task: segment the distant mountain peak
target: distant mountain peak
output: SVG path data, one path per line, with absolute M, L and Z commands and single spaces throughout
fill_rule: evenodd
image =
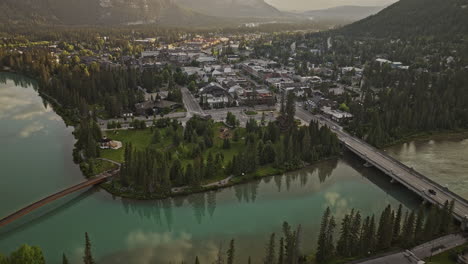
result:
M 346 34 L 359 35 L 363 35 L 379 37 L 408 37 L 426 35 L 439 35 L 468 34 L 468 8 L 463 8 L 463 6 L 468 6 L 468 0 L 401 0 L 382 10 L 377 14 L 342 28 L 340 31 Z
M 281 11 L 270 5 L 263 0 L 174 0 L 177 4 L 188 7 L 200 13 L 206 14 L 211 16 L 224 17 L 276 17 L 282 15 Z

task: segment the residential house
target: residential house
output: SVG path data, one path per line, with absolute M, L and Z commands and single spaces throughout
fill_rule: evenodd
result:
M 251 89 L 245 90 L 243 95 L 241 99 L 242 99 L 242 103 L 245 105 L 275 105 L 276 101 L 276 97 L 275 97 L 274 93 L 267 89 L 261 88 L 259 89 Z
M 199 93 L 202 106 L 208 108 L 220 108 L 228 106 L 232 102 L 232 98 L 227 90 L 217 83 L 212 82 L 208 85 L 200 89 Z
M 340 123 L 344 122 L 353 118 L 353 115 L 349 113 L 338 110 L 335 110 L 330 107 L 322 107 L 321 110 L 323 114 L 332 120 Z

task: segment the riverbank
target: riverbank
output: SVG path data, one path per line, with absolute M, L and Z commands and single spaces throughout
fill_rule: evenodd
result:
M 295 172 L 314 166 L 322 162 L 339 158 L 341 156 L 334 156 L 319 160 L 315 162 L 308 164 L 289 170 L 276 168 L 269 166 L 260 167 L 256 172 L 239 177 L 233 177 L 228 181 L 221 185 L 213 184 L 214 183 L 223 181 L 216 181 L 206 184 L 205 187 L 200 187 L 196 188 L 192 187 L 187 188 L 187 186 L 179 187 L 180 191 L 178 192 L 172 192 L 169 194 L 150 194 L 150 195 L 140 192 L 131 192 L 123 191 L 116 187 L 120 187 L 114 183 L 104 183 L 99 186 L 114 196 L 132 200 L 139 200 L 143 201 L 148 200 L 161 200 L 170 198 L 190 196 L 191 195 L 224 189 L 238 185 L 245 184 L 268 177 L 280 176 L 286 173 Z
M 468 129 L 459 129 L 457 130 L 444 130 L 424 132 L 417 133 L 409 135 L 380 147 L 380 149 L 383 149 L 406 143 L 413 141 L 434 140 L 453 137 L 463 137 L 468 138 Z

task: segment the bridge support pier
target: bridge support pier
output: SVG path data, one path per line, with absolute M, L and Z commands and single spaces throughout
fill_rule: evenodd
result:
M 393 177 L 390 182 L 393 184 L 394 182 L 395 184 L 395 179 Z
M 373 165 L 368 162 L 366 162 L 363 166 L 367 168 L 373 167 Z
M 468 232 L 468 218 L 466 217 L 464 217 L 461 224 L 461 228 L 463 232 Z

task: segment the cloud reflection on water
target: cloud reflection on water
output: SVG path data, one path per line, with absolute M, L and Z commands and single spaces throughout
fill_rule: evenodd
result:
M 191 234 L 184 232 L 177 233 L 173 232 L 165 232 L 161 233 L 153 232 L 145 232 L 141 230 L 136 230 L 128 234 L 126 241 L 127 249 L 112 254 L 99 259 L 99 263 L 109 264 L 126 263 L 152 264 L 161 263 L 182 263 L 183 261 L 194 262 L 196 255 L 202 263 L 208 263 L 217 257 L 218 248 L 214 243 L 208 242 L 202 243 L 194 241 Z

